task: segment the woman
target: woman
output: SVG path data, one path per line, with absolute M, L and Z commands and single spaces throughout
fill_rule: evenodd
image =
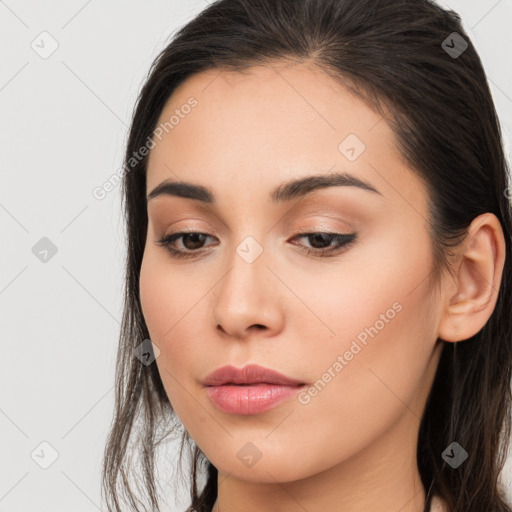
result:
M 125 309 L 118 357 L 116 411 L 104 458 L 104 487 L 111 510 L 119 510 L 123 495 L 133 510 L 160 509 L 155 474 L 156 448 L 183 425 L 183 438 L 193 446 L 191 511 L 310 510 L 432 512 L 511 511 L 498 482 L 510 434 L 512 222 L 507 190 L 507 172 L 498 120 L 480 60 L 456 14 L 426 0 L 222 0 L 212 4 L 178 32 L 156 60 L 138 99 L 125 156 L 124 196 L 128 235 Z M 138 472 L 130 454 L 140 455 L 143 479 L 136 492 L 127 477 Z M 207 473 L 204 488 L 199 492 L 195 474 L 203 462 Z

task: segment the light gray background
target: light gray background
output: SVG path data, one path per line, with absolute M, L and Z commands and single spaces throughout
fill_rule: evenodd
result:
M 122 2 L 118 0 L 30 1 L 8 0 L 0 3 L 2 54 L 0 74 L 2 183 L 0 190 L 0 220 L 2 229 L 0 279 L 1 342 L 0 375 L 1 402 L 0 413 L 0 508 L 1 512 L 78 511 L 106 510 L 100 502 L 99 474 L 104 442 L 112 416 L 115 355 L 121 312 L 125 242 L 118 186 L 100 201 L 92 195 L 93 188 L 100 186 L 120 169 L 128 127 L 135 99 L 150 64 L 171 34 L 207 6 L 206 0 L 164 0 Z M 512 116 L 512 0 L 438 2 L 459 12 L 466 28 L 483 61 L 505 135 L 505 147 L 510 159 Z M 45 236 L 57 247 L 57 253 L 43 264 L 31 250 Z M 58 459 L 46 470 L 34 461 L 50 461 L 51 450 L 40 442 L 48 442 L 58 453 Z M 36 53 L 51 50 L 51 38 L 39 35 L 46 30 L 59 46 L 47 59 Z M 172 503 L 173 491 L 169 488 L 170 510 L 183 510 L 188 502 Z M 510 458 L 503 478 L 506 484 L 512 479 Z

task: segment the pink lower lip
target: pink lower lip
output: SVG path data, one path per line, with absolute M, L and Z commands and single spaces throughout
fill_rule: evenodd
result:
M 206 390 L 213 403 L 220 409 L 225 412 L 233 414 L 246 415 L 257 414 L 271 409 L 280 403 L 296 395 L 305 385 L 292 386 L 259 383 L 250 385 L 231 385 L 207 386 Z

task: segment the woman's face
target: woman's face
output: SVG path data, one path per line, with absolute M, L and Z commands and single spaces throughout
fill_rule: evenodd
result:
M 366 460 L 368 464 L 394 450 L 395 459 L 412 460 L 419 423 L 441 351 L 437 342 L 441 305 L 428 284 L 433 262 L 427 228 L 427 190 L 401 159 L 387 121 L 317 68 L 307 65 L 256 67 L 246 74 L 214 70 L 194 75 L 179 87 L 167 103 L 158 124 L 168 126 L 158 130 L 149 157 L 146 195 L 163 182 L 188 183 L 208 189 L 213 196 L 192 194 L 190 188 L 157 195 L 148 200 L 149 223 L 140 279 L 140 297 L 150 336 L 160 352 L 156 362 L 169 399 L 182 424 L 212 463 L 221 471 L 241 479 L 264 482 L 292 482 L 350 462 Z M 258 409 L 257 400 L 236 402 L 254 392 L 239 386 L 230 412 L 215 404 L 202 381 L 213 371 L 228 364 L 238 368 L 257 363 L 307 385 L 292 389 L 287 399 Z M 367 185 L 368 189 L 340 180 L 333 187 L 286 186 L 296 180 L 319 176 L 333 177 L 339 173 L 349 174 Z M 205 234 L 175 237 L 170 248 L 185 255 L 179 259 L 157 241 L 177 232 Z M 320 233 L 356 235 L 339 239 L 353 242 L 336 249 L 337 239 Z

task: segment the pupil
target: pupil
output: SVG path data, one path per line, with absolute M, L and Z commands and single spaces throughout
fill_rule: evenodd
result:
M 320 233 L 318 234 L 310 235 L 310 237 L 316 242 L 311 244 L 314 248 L 322 248 L 329 244 L 327 240 L 327 244 L 325 238 L 327 238 L 328 239 L 329 235 L 321 234 Z M 321 247 L 316 247 L 316 245 L 315 245 L 317 241 L 321 241 L 320 242 Z M 322 245 L 322 241 L 323 243 L 325 245 Z
M 204 239 L 205 235 L 200 233 L 188 233 L 184 238 L 184 244 L 187 249 L 196 249 L 201 247 L 201 242 L 204 242 Z M 187 241 L 191 241 L 192 243 L 192 248 L 187 242 Z

